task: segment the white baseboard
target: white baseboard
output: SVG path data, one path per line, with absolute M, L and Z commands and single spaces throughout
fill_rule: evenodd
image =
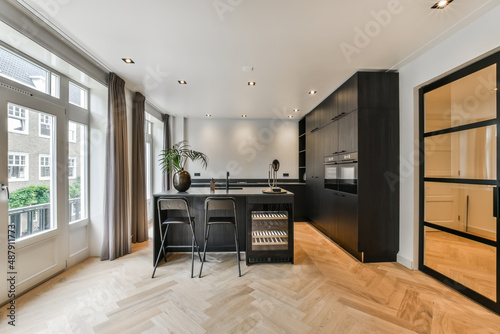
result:
M 397 256 L 397 262 L 401 264 L 411 270 L 417 270 L 413 268 L 413 262 L 410 260 L 406 258 L 398 253 Z

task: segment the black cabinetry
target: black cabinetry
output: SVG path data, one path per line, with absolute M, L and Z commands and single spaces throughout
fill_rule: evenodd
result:
M 358 110 L 354 110 L 346 114 L 333 123 L 338 123 L 338 153 L 349 153 L 358 151 Z
M 306 168 L 307 172 L 306 185 L 307 211 L 309 220 L 320 230 L 360 260 L 365 262 L 382 261 L 395 261 L 399 246 L 399 186 L 391 183 L 395 175 L 399 175 L 399 91 L 398 74 L 393 72 L 357 72 L 309 114 L 305 118 L 310 130 L 306 137 Z M 324 188 L 324 157 L 334 154 L 358 152 L 357 181 L 358 186 L 357 195 Z

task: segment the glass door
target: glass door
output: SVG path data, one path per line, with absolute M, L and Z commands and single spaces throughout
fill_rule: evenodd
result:
M 1 256 L 9 261 L 1 260 L 2 268 L 6 268 L 15 286 L 15 293 L 19 294 L 62 270 L 65 266 L 66 252 L 64 241 L 67 233 L 66 214 L 67 192 L 65 174 L 68 159 L 65 143 L 67 143 L 67 128 L 64 108 L 42 100 L 22 89 L 5 84 L 0 89 L 0 169 L 0 182 L 4 190 L 0 190 L 0 220 L 7 232 L 7 236 L 2 232 L 0 236 L 2 245 L 8 244 L 8 254 Z M 3 295 L 7 290 L 0 286 Z
M 421 138 L 420 197 L 420 269 L 493 310 L 499 313 L 498 266 L 498 219 L 499 213 L 498 114 L 498 55 L 494 55 L 421 89 L 420 93 L 421 113 L 420 134 Z

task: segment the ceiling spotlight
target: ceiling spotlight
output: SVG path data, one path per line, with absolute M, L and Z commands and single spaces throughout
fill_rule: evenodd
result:
M 290 119 L 293 118 L 293 115 L 288 115 L 289 120 Z
M 251 86 L 255 86 L 256 83 L 254 82 L 248 82 L 248 85 Z
M 135 62 L 130 58 L 122 58 L 123 61 L 128 64 L 134 64 Z
M 308 92 L 310 96 L 311 95 L 314 95 L 318 92 L 316 90 L 312 90 Z
M 453 0 L 440 0 L 431 7 L 431 9 L 442 9 L 449 5 Z
M 206 117 L 211 117 L 213 115 L 210 114 L 206 114 Z
M 248 115 L 244 114 L 240 117 L 245 118 L 247 118 L 247 116 Z
M 498 91 L 498 88 L 493 88 L 493 91 Z
M 294 109 L 293 111 L 295 112 L 299 112 L 299 109 Z
M 183 80 L 178 80 L 178 83 L 181 84 L 187 84 L 187 82 Z

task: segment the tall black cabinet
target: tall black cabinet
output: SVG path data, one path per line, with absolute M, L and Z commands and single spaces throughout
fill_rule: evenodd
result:
M 360 260 L 366 262 L 395 261 L 399 246 L 399 88 L 397 72 L 357 72 L 305 117 L 306 147 L 306 193 L 309 219 L 317 228 Z M 324 158 L 333 154 L 358 152 L 358 184 L 357 195 L 324 188 Z

